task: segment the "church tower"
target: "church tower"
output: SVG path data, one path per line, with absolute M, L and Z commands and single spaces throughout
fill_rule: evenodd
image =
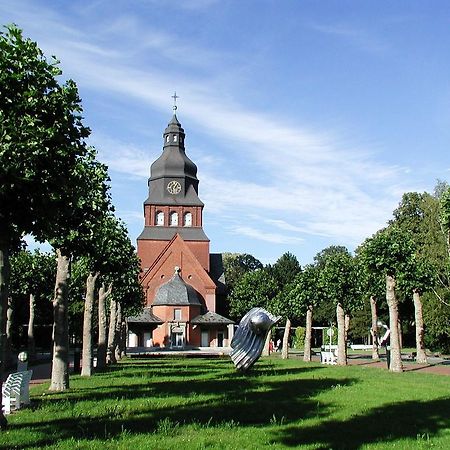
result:
M 223 267 L 221 263 L 221 255 L 209 255 L 209 240 L 203 229 L 203 204 L 198 195 L 197 167 L 185 153 L 185 133 L 176 115 L 174 105 L 174 114 L 163 134 L 163 152 L 152 165 L 148 182 L 149 194 L 144 203 L 144 228 L 137 240 L 137 253 L 141 260 L 142 270 L 141 282 L 145 293 L 146 308 L 140 316 L 128 318 L 128 325 L 136 346 L 153 346 L 179 348 L 194 347 L 223 347 L 228 345 L 232 328 L 232 321 L 216 313 L 216 296 L 224 287 Z
M 167 243 L 178 233 L 183 239 L 202 265 L 205 270 L 209 272 L 209 240 L 203 230 L 202 225 L 203 204 L 198 196 L 197 166 L 187 157 L 185 150 L 185 133 L 175 113 L 163 134 L 163 153 L 151 166 L 151 174 L 148 182 L 149 188 L 149 197 L 144 203 L 144 211 L 145 223 L 144 230 L 138 238 L 138 250 L 142 263 L 144 271 L 150 267 Z

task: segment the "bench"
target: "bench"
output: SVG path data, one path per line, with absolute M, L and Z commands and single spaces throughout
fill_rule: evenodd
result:
M 29 390 L 29 385 L 32 375 L 32 370 L 10 373 L 3 384 L 2 389 L 2 406 L 4 414 L 10 414 L 11 411 L 18 410 L 22 405 L 27 405 L 30 403 Z
M 373 345 L 355 344 L 351 344 L 350 347 L 353 350 L 361 350 L 368 351 L 373 349 Z
M 328 364 L 333 365 L 337 364 L 337 358 L 333 352 L 328 352 L 322 351 L 321 354 L 321 363 L 324 364 Z

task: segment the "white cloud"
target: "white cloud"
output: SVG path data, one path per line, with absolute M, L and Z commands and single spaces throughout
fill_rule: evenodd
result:
M 259 240 L 272 243 L 279 244 L 296 244 L 300 243 L 304 240 L 298 237 L 285 235 L 280 233 L 271 233 L 251 227 L 247 226 L 236 226 L 231 229 L 232 233 L 249 237 Z

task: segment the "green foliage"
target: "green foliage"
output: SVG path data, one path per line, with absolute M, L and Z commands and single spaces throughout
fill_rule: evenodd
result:
M 433 293 L 425 293 L 423 297 L 423 315 L 426 326 L 425 341 L 427 347 L 434 351 L 442 352 L 448 354 L 450 353 L 450 298 L 450 294 L 446 292 L 444 299 L 445 303 L 441 302 Z
M 230 314 L 233 319 L 239 319 L 245 315 L 252 307 L 262 307 L 271 310 L 271 301 L 277 293 L 278 287 L 276 282 L 272 276 L 264 269 L 259 269 L 244 274 L 235 285 L 233 290 L 230 295 L 229 299 L 230 307 Z
M 288 252 L 287 252 L 278 259 L 274 265 L 266 267 L 277 282 L 280 289 L 284 289 L 284 287 L 288 285 L 294 281 L 297 275 L 301 272 L 301 268 L 296 256 Z
M 35 304 L 35 326 L 48 326 L 52 324 L 53 318 L 52 305 L 51 301 L 53 297 L 56 268 L 56 258 L 54 254 L 43 253 L 38 250 L 31 252 L 27 250 L 21 250 L 11 256 L 10 261 L 11 269 L 9 289 L 13 307 L 13 342 L 16 347 L 24 343 L 24 335 L 20 336 L 22 329 L 22 324 L 28 323 L 29 313 L 29 300 L 30 294 L 34 294 Z
M 349 312 L 359 308 L 362 306 L 361 296 L 358 287 L 358 273 L 355 260 L 348 251 L 341 251 L 337 252 L 330 252 L 321 262 L 321 269 L 319 277 L 319 282 L 324 295 L 329 301 L 335 305 L 339 303 L 342 305 L 345 311 Z
M 305 319 L 307 307 L 310 305 L 316 308 L 323 298 L 323 293 L 319 281 L 319 268 L 315 265 L 308 265 L 299 273 L 298 273 L 294 281 L 289 287 L 286 297 L 286 301 L 291 312 L 291 318 L 301 320 Z
M 244 253 L 245 254 L 237 253 L 227 253 L 223 253 L 223 262 L 225 274 L 225 280 L 228 292 L 231 292 L 238 281 L 245 273 L 251 272 L 263 268 L 262 263 L 251 255 Z
M 39 238 L 46 238 L 45 234 L 49 229 L 49 222 L 54 222 L 55 216 L 61 205 L 61 194 L 65 189 L 71 173 L 79 158 L 83 158 L 88 153 L 84 140 L 89 134 L 89 129 L 82 125 L 82 110 L 75 83 L 70 80 L 60 86 L 56 78 L 62 74 L 55 59 L 48 62 L 36 43 L 23 37 L 21 30 L 14 26 L 8 26 L 5 33 L 0 33 L 0 90 L 1 94 L 0 111 L 0 193 L 0 234 L 12 236 L 18 233 L 32 233 Z M 65 208 L 73 207 L 72 203 L 65 203 Z
M 367 270 L 371 272 L 376 276 L 383 277 L 386 275 L 397 277 L 407 271 L 410 265 L 415 250 L 413 242 L 409 234 L 395 226 L 390 226 L 379 231 L 373 236 L 365 241 L 362 246 L 360 253 L 361 259 Z
M 297 326 L 296 331 L 295 329 L 295 334 L 293 342 L 294 348 L 299 349 L 303 349 L 304 346 L 306 329 L 305 327 Z

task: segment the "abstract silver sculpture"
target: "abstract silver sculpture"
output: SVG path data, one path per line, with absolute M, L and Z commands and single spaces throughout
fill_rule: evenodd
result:
M 268 333 L 272 326 L 282 318 L 274 316 L 264 309 L 257 307 L 250 310 L 241 320 L 232 340 L 231 344 L 232 350 L 230 354 L 232 360 L 236 368 L 241 371 L 246 371 L 251 368 L 261 355 Z

